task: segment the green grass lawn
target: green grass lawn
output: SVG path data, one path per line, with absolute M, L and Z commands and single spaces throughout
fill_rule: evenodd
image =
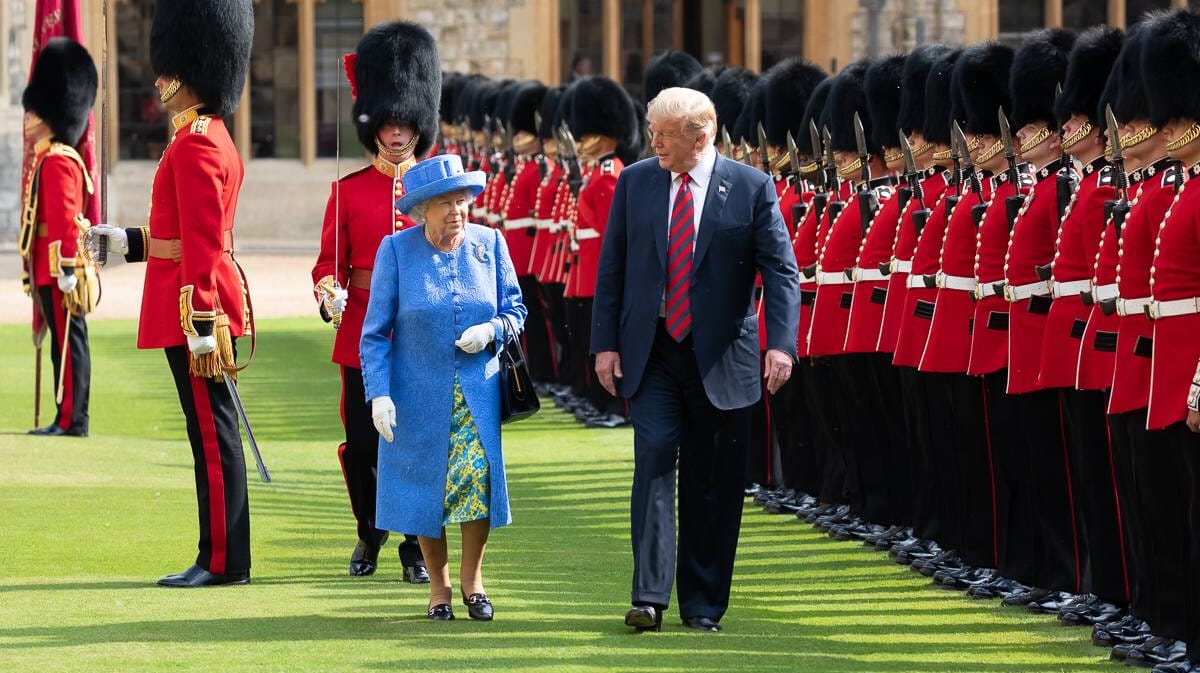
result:
M 94 361 L 91 439 L 29 439 L 23 433 L 32 423 L 33 354 L 26 326 L 0 326 L 0 604 L 0 671 L 435 671 L 540 670 L 553 671 L 1117 671 L 1082 630 L 931 587 L 926 580 L 855 544 L 835 542 L 788 517 L 772 517 L 750 507 L 744 521 L 732 604 L 723 635 L 685 633 L 672 610 L 661 634 L 633 634 L 621 624 L 629 593 L 628 490 L 632 468 L 630 431 L 584 431 L 552 408 L 505 431 L 514 524 L 494 534 L 485 567 L 487 587 L 497 607 L 496 622 L 473 622 L 431 623 L 424 618 L 427 590 L 402 583 L 394 546 L 383 557 L 376 577 L 351 579 L 345 572 L 355 533 L 335 453 L 339 435 L 337 375 L 327 356 L 330 332 L 315 320 L 263 320 L 256 363 L 241 378 L 242 397 L 276 483 L 263 486 L 251 472 L 253 582 L 249 587 L 186 591 L 158 589 L 153 580 L 193 563 L 196 520 L 190 453 L 163 353 L 133 350 L 135 326 L 128 322 L 97 322 L 91 326 Z

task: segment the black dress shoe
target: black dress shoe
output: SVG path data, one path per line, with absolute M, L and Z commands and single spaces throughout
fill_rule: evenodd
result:
M 405 540 L 398 546 L 398 554 L 402 564 L 404 581 L 411 584 L 428 584 L 430 580 L 418 543 L 414 541 Z
M 1076 595 L 1065 592 L 1050 592 L 1045 596 L 1038 600 L 1031 601 L 1026 607 L 1031 613 L 1038 614 L 1058 614 L 1062 606 L 1073 599 Z
M 157 585 L 172 588 L 196 588 L 212 586 L 233 585 L 244 585 L 250 582 L 249 573 L 231 574 L 214 574 L 197 565 L 193 566 L 181 573 L 166 576 L 157 581 Z
M 1125 661 L 1127 665 L 1149 668 L 1161 665 L 1180 663 L 1187 660 L 1187 647 L 1185 642 L 1165 638 L 1161 638 L 1159 643 L 1152 646 L 1150 641 L 1129 651 Z
M 629 421 L 624 416 L 617 414 L 602 414 L 598 416 L 589 418 L 584 421 L 585 427 L 590 428 L 595 428 L 612 429 L 622 427 L 628 424 Z
M 463 601 L 468 610 L 469 617 L 474 620 L 487 621 L 492 621 L 494 614 L 493 605 L 486 594 L 482 593 L 475 593 L 468 596 L 464 596 Z
M 376 571 L 380 547 L 375 545 L 370 545 L 365 542 L 360 540 L 357 544 L 352 554 L 349 565 L 349 574 L 352 576 L 368 576 L 373 575 Z
M 744 489 L 744 493 L 745 497 L 750 498 L 754 498 L 759 492 L 762 488 L 758 483 L 754 482 L 750 482 L 745 485 Z
M 1029 591 L 1028 587 L 1014 580 L 997 575 L 993 575 L 989 580 L 970 586 L 967 590 L 967 595 L 973 598 L 982 600 L 986 599 L 1003 598 L 1015 593 Z
M 1058 617 L 1065 625 L 1078 626 L 1088 626 L 1119 621 L 1125 615 L 1124 608 L 1103 600 L 1092 594 L 1086 601 L 1082 601 L 1069 606 L 1065 605 L 1060 609 Z
M 631 608 L 625 615 L 624 622 L 626 626 L 633 627 L 639 632 L 652 631 L 656 632 L 661 631 L 662 614 L 663 610 L 655 606 L 647 605 L 638 605 Z
M 449 604 L 438 604 L 433 605 L 428 608 L 427 616 L 429 620 L 438 621 L 450 621 L 455 619 L 452 608 Z
M 34 436 L 44 436 L 48 437 L 57 436 L 71 436 L 84 438 L 88 436 L 88 431 L 83 428 L 69 428 L 65 430 L 56 424 L 51 424 L 46 426 L 28 431 L 28 434 Z
M 716 633 L 722 631 L 719 623 L 707 617 L 700 616 L 696 617 L 686 617 L 682 619 L 683 625 L 688 628 L 706 632 Z
M 1158 665 L 1153 668 L 1152 673 L 1200 673 L 1200 662 L 1189 659 L 1180 662 Z
M 1131 615 L 1127 616 L 1115 622 L 1107 624 L 1097 624 L 1093 627 L 1092 636 L 1092 641 L 1095 646 L 1112 648 L 1118 645 L 1130 645 L 1135 646 L 1144 642 L 1153 637 L 1149 624 L 1145 621 Z
M 955 570 L 950 569 L 938 571 L 934 576 L 934 583 L 948 589 L 964 591 L 974 585 L 988 581 L 994 576 L 995 570 L 988 568 L 976 568 L 965 567 Z

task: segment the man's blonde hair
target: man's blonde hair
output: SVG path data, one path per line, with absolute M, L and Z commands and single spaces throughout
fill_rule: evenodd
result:
M 662 90 L 648 105 L 647 118 L 649 122 L 672 120 L 680 121 L 684 133 L 693 138 L 705 137 L 710 144 L 714 141 L 716 130 L 716 112 L 712 102 L 703 92 L 681 87 L 673 87 Z

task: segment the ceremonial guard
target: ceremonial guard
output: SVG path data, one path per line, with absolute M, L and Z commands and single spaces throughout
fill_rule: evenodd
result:
M 1045 588 L 1049 594 L 1028 603 L 1031 611 L 1056 613 L 1066 605 L 1076 603 L 1072 596 L 1086 591 L 1100 596 L 1109 603 L 1126 603 L 1122 540 L 1106 430 L 1104 394 L 1098 390 L 1082 391 L 1075 388 L 1080 351 L 1090 309 L 1082 296 L 1091 297 L 1093 269 L 1105 226 L 1105 203 L 1116 199 L 1115 179 L 1105 156 L 1101 95 L 1124 39 L 1121 30 L 1100 26 L 1081 33 L 1072 50 L 1062 94 L 1055 104 L 1055 115 L 1062 124 L 1062 149 L 1082 167 L 1082 177 L 1061 215 L 1052 267 L 1036 268 L 1040 280 L 1046 281 L 1052 298 L 1043 333 L 1038 386 L 1055 392 L 1062 415 L 1061 431 L 1046 424 L 1045 433 L 1064 438 L 1066 453 L 1066 496 L 1072 510 L 1066 520 L 1044 530 L 1043 539 L 1050 545 L 1073 540 L 1073 549 L 1063 549 L 1060 554 L 1068 572 Z M 1043 515 L 1062 509 L 1061 498 L 1058 503 L 1044 502 Z
M 531 339 L 540 339 L 544 337 L 533 337 L 532 333 L 539 330 L 545 332 L 549 371 L 531 371 L 536 384 L 541 384 L 543 393 L 561 395 L 569 390 L 564 359 L 564 350 L 567 339 L 563 314 L 562 288 L 551 281 L 549 266 L 559 238 L 558 227 L 554 217 L 560 194 L 566 188 L 564 166 L 561 160 L 555 124 L 557 112 L 565 87 L 560 85 L 547 90 L 540 105 L 537 135 L 542 148 L 543 168 L 534 204 L 533 213 L 535 232 L 527 273 L 536 280 L 538 292 L 533 297 L 525 296 L 526 306 L 533 315 L 535 299 L 539 302 L 542 319 L 541 325 L 531 317 L 527 319 L 525 328 Z
M 250 573 L 250 530 L 245 468 L 231 377 L 236 374 L 235 339 L 253 334 L 253 318 L 246 280 L 233 256 L 233 226 L 244 167 L 223 120 L 235 111 L 244 87 L 255 22 L 250 0 L 156 0 L 150 46 L 159 97 L 171 115 L 172 136 L 154 176 L 148 226 L 123 229 L 106 225 L 94 227 L 88 243 L 98 251 L 104 239 L 112 252 L 125 255 L 127 262 L 147 262 L 137 342 L 140 349 L 164 349 L 179 395 L 194 459 L 199 513 L 199 553 L 192 568 L 158 580 L 163 587 L 196 587 L 249 583 Z
M 604 76 L 581 79 L 571 86 L 570 131 L 578 141 L 579 158 L 587 167 L 576 210 L 573 239 L 579 247 L 570 263 L 565 290 L 568 324 L 571 331 L 573 360 L 578 388 L 596 411 L 582 418 L 589 427 L 615 427 L 626 424 L 623 401 L 607 393 L 595 378 L 587 353 L 590 340 L 592 307 L 601 246 L 617 180 L 626 162 L 636 158 L 640 142 L 638 119 L 634 103 L 620 85 Z
M 758 75 L 740 67 L 730 67 L 723 69 L 716 78 L 712 91 L 709 95 L 716 109 L 718 129 L 716 143 L 717 149 L 725 156 L 733 156 L 735 148 L 731 136 L 729 144 L 725 142 L 725 137 L 734 132 L 736 124 Z
M 38 55 L 22 99 L 25 112 L 25 130 L 34 150 L 26 179 L 19 244 L 22 261 L 24 290 L 34 298 L 35 340 L 39 345 L 48 329 L 56 393 L 56 413 L 53 423 L 30 431 L 31 435 L 87 437 L 89 428 L 90 355 L 85 317 L 99 299 L 97 278 L 92 263 L 79 253 L 78 241 L 90 225 L 84 214 L 94 190 L 85 162 L 76 148 L 87 127 L 97 88 L 97 70 L 86 48 L 67 37 L 48 40 Z
M 358 542 L 351 556 L 349 572 L 356 577 L 375 573 L 380 549 L 390 534 L 375 526 L 378 438 L 363 387 L 359 343 L 370 294 L 372 268 L 380 241 L 395 232 L 413 226 L 413 221 L 395 208 L 395 201 L 404 194 L 402 175 L 431 147 L 437 133 L 440 74 L 434 39 L 421 27 L 411 23 L 395 22 L 375 26 L 361 39 L 354 54 L 345 59 L 354 97 L 353 113 L 359 141 L 374 157 L 370 165 L 342 177 L 333 184 L 322 227 L 321 248 L 311 274 L 322 317 L 336 328 L 332 361 L 339 366 L 342 381 L 341 412 L 346 438 L 337 450 L 357 526 Z M 415 536 L 408 536 L 398 549 L 407 582 L 422 583 L 429 581 Z
M 899 111 L 896 122 L 905 162 L 905 178 L 897 196 L 908 201 L 902 213 L 888 259 L 877 266 L 887 279 L 877 348 L 887 356 L 887 364 L 895 368 L 900 389 L 895 411 L 903 420 L 905 442 L 908 448 L 909 528 L 864 541 L 883 551 L 914 536 L 921 541 L 935 538 L 936 508 L 936 477 L 931 450 L 930 427 L 925 409 L 923 387 L 914 368 L 894 366 L 893 360 L 899 338 L 913 257 L 918 239 L 933 212 L 943 200 L 950 177 L 948 158 L 934 159 L 937 144 L 925 136 L 927 120 L 941 116 L 944 125 L 948 101 L 931 97 L 937 87 L 928 87 L 929 74 L 937 61 L 953 51 L 937 43 L 919 46 L 905 59 L 902 75 Z M 869 268 L 860 261 L 859 268 Z

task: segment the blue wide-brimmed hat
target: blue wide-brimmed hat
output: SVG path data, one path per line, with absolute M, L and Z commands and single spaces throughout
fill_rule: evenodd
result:
M 445 154 L 428 158 L 416 164 L 403 175 L 405 195 L 396 201 L 396 208 L 404 214 L 408 214 L 412 208 L 436 196 L 450 192 L 465 189 L 470 191 L 473 197 L 483 191 L 486 181 L 485 173 L 481 171 L 464 172 L 460 156 L 452 154 Z

